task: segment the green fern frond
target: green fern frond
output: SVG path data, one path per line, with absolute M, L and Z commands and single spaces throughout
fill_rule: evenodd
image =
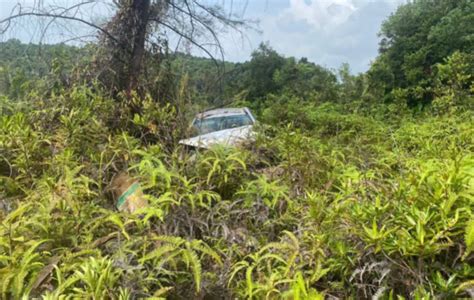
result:
M 147 255 L 140 259 L 139 262 L 143 264 L 144 263 L 149 260 L 153 260 L 159 258 L 160 258 L 165 254 L 179 250 L 174 244 L 169 244 L 171 245 L 163 245 L 147 254 Z
M 201 287 L 202 273 L 202 268 L 200 260 L 198 256 L 195 251 L 192 250 L 191 247 L 187 247 L 181 251 L 182 254 L 185 261 L 187 265 L 191 267 L 193 274 L 193 278 L 195 283 L 196 291 L 200 292 Z
M 203 242 L 201 241 L 195 241 L 197 240 L 193 241 L 192 248 L 208 256 L 209 256 L 216 262 L 220 265 L 223 265 L 223 263 L 220 255 L 209 246 Z
M 465 238 L 464 236 L 466 247 L 466 254 L 463 256 L 465 256 L 474 251 L 474 219 L 472 219 L 467 223 L 465 231 Z
M 237 273 L 238 273 L 242 270 L 247 268 L 250 266 L 248 262 L 246 261 L 242 261 L 237 263 L 232 267 L 232 270 L 229 276 L 228 285 L 229 287 L 233 282 L 233 280 Z
M 171 244 L 177 246 L 179 246 L 185 243 L 187 241 L 183 239 L 183 238 L 175 236 L 162 235 L 158 235 L 153 237 L 153 240 L 160 241 Z

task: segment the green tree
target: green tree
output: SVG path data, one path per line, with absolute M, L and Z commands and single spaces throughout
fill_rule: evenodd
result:
M 275 72 L 285 64 L 285 58 L 280 55 L 267 44 L 261 43 L 257 50 L 254 51 L 251 55 L 252 58 L 247 66 L 249 76 L 246 79 L 246 84 L 249 90 L 249 97 L 252 99 L 263 97 L 269 93 L 274 92 L 278 90 L 278 85 L 273 79 Z
M 338 76 L 340 81 L 339 94 L 340 101 L 347 102 L 357 100 L 361 97 L 364 92 L 365 88 L 364 75 L 362 74 L 356 75 L 352 75 L 350 71 L 350 67 L 348 63 L 344 63 L 338 70 Z
M 433 102 L 434 108 L 439 112 L 444 112 L 449 111 L 454 112 L 462 108 L 473 109 L 474 107 L 474 62 L 474 55 L 456 52 L 450 56 L 442 63 L 437 65 L 437 75 L 435 79 L 435 85 L 434 92 L 436 97 Z
M 324 101 L 334 101 L 337 97 L 337 78 L 331 71 L 323 67 L 308 61 L 305 57 L 296 62 L 296 58 L 291 57 L 286 59 L 285 63 L 282 68 L 276 71 L 274 75 L 274 80 L 282 92 L 308 99 Z
M 413 105 L 430 103 L 434 96 L 432 89 L 434 82 L 435 65 L 444 61 L 442 60 L 456 51 L 469 53 L 474 52 L 474 3 L 469 0 L 418 0 L 402 6 L 383 23 L 380 34 L 382 38 L 380 44 L 379 55 L 369 71 L 369 77 L 372 81 L 371 86 L 381 88 L 387 93 L 397 88 L 407 89 L 408 104 Z

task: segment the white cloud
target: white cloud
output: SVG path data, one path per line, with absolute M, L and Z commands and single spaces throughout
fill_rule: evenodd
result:
M 394 8 L 403 3 L 407 0 L 289 0 L 289 6 L 280 15 L 280 19 L 285 18 L 289 18 L 306 22 L 317 30 L 329 30 L 334 27 L 345 23 L 350 19 L 352 15 L 362 8 L 370 4 L 382 4 Z
M 407 1 L 405 0 L 290 0 L 288 5 L 274 14 L 264 14 L 260 15 L 262 35 L 251 34 L 251 48 L 255 48 L 260 41 L 269 41 L 271 46 L 281 53 L 287 56 L 306 57 L 318 64 L 335 69 L 345 62 L 350 63 L 352 70 L 356 72 L 366 71 L 370 63 L 377 55 L 378 43 L 377 33 L 379 32 L 382 21 L 402 3 Z M 250 52 L 247 47 L 237 47 L 233 44 L 226 47 L 228 57 L 233 60 L 245 60 L 242 54 Z
M 290 17 L 296 20 L 303 20 L 310 24 L 315 28 L 324 30 L 325 28 L 340 24 L 346 21 L 356 9 L 356 7 L 352 0 L 330 0 L 310 1 L 310 2 L 303 0 L 290 0 L 290 6 L 285 11 L 283 15 Z

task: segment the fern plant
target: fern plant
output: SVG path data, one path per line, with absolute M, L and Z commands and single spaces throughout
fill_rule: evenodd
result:
M 140 260 L 141 263 L 151 263 L 154 268 L 162 268 L 166 265 L 174 266 L 176 269 L 179 263 L 183 263 L 186 268 L 191 270 L 192 272 L 196 292 L 200 292 L 203 274 L 201 261 L 204 256 L 211 258 L 217 264 L 221 265 L 222 261 L 220 255 L 210 247 L 200 240 L 196 240 L 188 241 L 180 237 L 170 236 L 156 236 L 152 239 L 157 242 L 160 246 L 143 256 Z

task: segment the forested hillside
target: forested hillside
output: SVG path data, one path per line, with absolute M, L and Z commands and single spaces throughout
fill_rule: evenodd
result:
M 0 299 L 330 299 L 449 299 L 474 297 L 474 3 L 469 0 L 419 0 L 401 6 L 381 25 L 379 53 L 367 73 L 353 74 L 347 64 L 334 71 L 303 58 L 286 57 L 262 43 L 245 63 L 220 62 L 163 49 L 144 55 L 144 72 L 122 91 L 118 88 L 123 77 L 105 68 L 102 43 L 81 46 L 24 44 L 15 39 L 0 43 Z M 215 146 L 209 150 L 190 152 L 177 142 L 189 135 L 189 122 L 197 112 L 212 108 L 248 106 L 258 119 L 255 141 L 238 147 Z M 116 210 L 113 181 L 117 174 L 125 174 L 138 182 L 148 205 L 131 213 Z

